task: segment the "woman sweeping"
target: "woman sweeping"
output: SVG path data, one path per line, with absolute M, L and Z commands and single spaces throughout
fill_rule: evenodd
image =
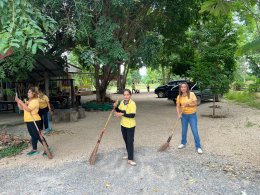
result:
M 39 114 L 41 118 L 41 120 L 39 128 L 42 130 L 43 130 L 43 125 L 45 129 L 45 133 L 48 133 L 50 131 L 49 122 L 49 113 L 51 110 L 51 109 L 48 96 L 43 93 L 41 89 L 39 92 Z
M 116 117 L 121 117 L 121 128 L 123 139 L 124 139 L 128 155 L 128 156 L 122 158 L 128 160 L 128 164 L 135 166 L 136 164 L 134 161 L 134 136 L 136 123 L 135 118 L 136 110 L 136 106 L 135 102 L 131 99 L 131 92 L 129 89 L 125 89 L 123 93 L 124 98 L 123 102 L 122 100 L 118 106 L 118 102 L 115 102 L 114 105 L 116 111 L 115 114 Z
M 31 87 L 28 91 L 28 101 L 25 103 L 17 97 L 15 99 L 16 103 L 17 101 L 18 107 L 22 110 L 24 110 L 24 122 L 26 123 L 28 131 L 31 137 L 32 147 L 32 151 L 31 151 L 26 155 L 31 156 L 38 154 L 37 147 L 37 145 L 38 141 L 42 142 L 40 138 L 39 134 L 35 125 L 33 121 L 35 121 L 38 127 L 39 126 L 40 126 L 41 119 L 38 113 L 39 109 L 39 103 L 38 94 L 35 88 L 36 87 Z M 42 155 L 46 155 L 45 151 Z
M 178 147 L 179 149 L 183 149 L 186 145 L 187 141 L 187 135 L 188 125 L 189 123 L 194 137 L 195 145 L 196 149 L 199 154 L 202 154 L 203 152 L 201 148 L 200 142 L 200 138 L 198 133 L 197 122 L 197 116 L 196 112 L 197 108 L 197 99 L 194 93 L 189 91 L 189 88 L 186 82 L 179 85 L 179 94 L 177 98 L 176 105 L 177 103 L 176 107 L 177 113 L 179 118 L 181 118 L 182 126 L 182 138 L 181 143 Z

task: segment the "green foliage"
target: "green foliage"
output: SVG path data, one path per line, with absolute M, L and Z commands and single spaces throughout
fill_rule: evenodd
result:
M 3 94 L 9 96 L 10 97 L 14 97 L 15 95 L 15 91 L 12 89 L 3 89 Z
M 249 55 L 248 54 L 247 59 L 249 63 L 249 66 L 250 72 L 258 78 L 260 78 L 260 55 L 257 53 L 253 54 Z
M 234 90 L 240 91 L 241 90 L 245 87 L 245 83 L 243 82 L 244 81 L 238 80 L 234 82 L 233 85 Z
M 213 15 L 216 16 L 222 15 L 224 14 L 228 14 L 230 11 L 232 7 L 232 3 L 231 1 L 221 0 L 210 0 L 205 2 L 204 2 L 201 7 L 200 13 L 208 12 Z
M 25 149 L 28 147 L 28 143 L 22 143 L 18 145 L 9 146 L 1 150 L 0 151 L 0 159 L 6 157 L 14 156 L 15 155 L 19 154 Z
M 41 49 L 43 52 L 44 47 L 48 43 L 45 39 L 44 31 L 52 31 L 55 27 L 55 22 L 52 18 L 48 16 L 44 16 L 40 11 L 40 10 L 32 6 L 29 2 L 25 0 L 11 1 L 5 0 L 1 0 L 0 11 L 1 15 L 0 28 L 0 53 L 4 54 L 10 47 L 17 48 L 23 47 L 29 50 L 34 54 L 36 53 L 37 49 Z
M 34 55 L 29 51 L 25 49 L 19 48 L 21 49 L 15 49 L 13 55 L 6 58 L 2 64 L 0 64 L 0 79 L 8 78 L 12 78 L 12 81 L 18 81 L 25 80 L 27 77 L 29 72 L 33 69 L 35 60 L 34 57 Z M 1 70 L 2 68 L 2 72 Z
M 139 70 L 130 70 L 127 78 L 127 84 L 130 85 L 134 82 L 136 84 L 140 83 L 142 79 L 141 74 L 140 76 Z
M 247 104 L 248 106 L 258 109 L 260 109 L 260 101 L 258 97 L 257 98 L 256 94 L 245 92 L 236 92 L 232 91 L 226 94 L 225 95 L 225 96 L 227 99 L 235 101 L 235 102 Z
M 198 57 L 196 65 L 191 69 L 190 74 L 192 78 L 199 83 L 200 87 L 203 89 L 209 86 L 214 94 L 222 94 L 228 91 L 230 85 L 234 78 L 235 64 L 235 60 L 234 56 L 236 49 L 236 33 L 232 30 L 232 26 L 229 17 L 219 19 L 211 17 L 197 32 L 199 34 L 195 37 L 200 39 L 200 44 L 197 52 Z
M 151 83 L 149 84 L 156 83 L 160 83 L 162 77 L 162 73 L 161 70 L 157 69 L 147 68 L 147 74 L 144 79 L 144 83 Z

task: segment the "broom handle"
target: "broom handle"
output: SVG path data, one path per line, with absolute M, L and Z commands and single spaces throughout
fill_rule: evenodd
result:
M 110 113 L 108 118 L 103 129 L 103 133 L 104 132 L 112 115 L 115 109 L 115 108 L 114 106 Z M 116 102 L 120 99 L 118 98 L 117 98 Z
M 175 123 L 173 128 L 171 134 L 173 134 L 175 129 L 176 128 L 178 123 L 181 118 L 179 116 Z M 183 113 L 183 109 L 186 107 L 182 107 L 182 109 L 180 115 Z

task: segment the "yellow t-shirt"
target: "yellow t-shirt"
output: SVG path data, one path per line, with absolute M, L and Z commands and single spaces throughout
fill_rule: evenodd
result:
M 29 102 L 28 107 L 32 110 L 31 112 L 33 116 L 35 121 L 37 121 L 41 120 L 41 119 L 38 113 L 39 109 L 39 100 L 40 99 L 37 98 L 29 100 Z M 32 122 L 33 120 L 33 118 L 31 116 L 30 112 L 29 112 L 25 110 L 24 111 L 24 122 Z
M 45 95 L 44 95 L 40 98 L 39 99 L 39 108 L 42 109 L 47 107 L 48 106 L 49 98 Z
M 197 101 L 196 95 L 192 92 L 190 92 L 190 98 L 188 98 L 188 96 L 183 97 L 182 95 L 180 98 L 179 94 L 176 101 L 177 106 L 179 103 L 182 107 L 185 103 L 192 103 L 193 101 Z M 186 114 L 191 114 L 196 112 L 197 108 L 196 106 L 194 107 L 187 107 L 183 108 L 183 113 Z
M 126 114 L 135 114 L 136 112 L 136 105 L 134 101 L 130 99 L 129 103 L 126 105 L 125 106 L 123 101 L 121 101 L 119 106 L 118 107 L 120 110 L 125 111 L 126 111 Z M 127 128 L 131 128 L 136 126 L 136 122 L 135 118 L 129 118 L 122 116 L 121 123 L 122 126 Z

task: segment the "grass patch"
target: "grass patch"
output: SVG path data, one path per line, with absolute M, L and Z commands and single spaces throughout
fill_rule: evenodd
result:
M 225 98 L 228 98 L 226 99 L 232 100 L 239 103 L 243 103 L 251 107 L 255 108 L 260 109 L 260 99 L 257 95 L 257 94 L 245 92 L 235 91 L 230 91 L 229 93 L 225 94 Z
M 0 159 L 6 157 L 14 156 L 15 155 L 19 154 L 25 149 L 28 147 L 29 143 L 26 143 L 24 142 L 18 145 L 9 146 L 1 150 L 0 151 Z
M 248 127 L 246 128 L 253 127 L 255 125 L 257 125 L 253 123 L 249 121 L 248 121 L 245 126 Z

